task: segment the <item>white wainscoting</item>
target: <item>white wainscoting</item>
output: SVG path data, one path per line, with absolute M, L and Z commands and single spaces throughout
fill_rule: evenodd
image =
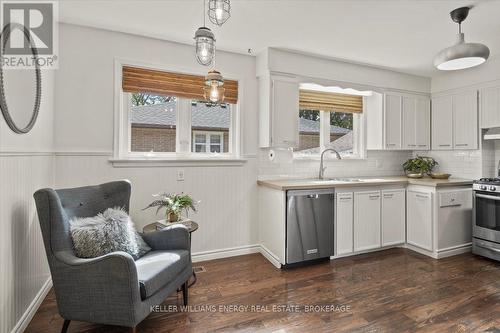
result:
M 54 158 L 53 154 L 39 154 L 21 153 L 19 154 L 0 154 L 0 267 L 2 271 L 0 281 L 0 332 L 22 332 L 31 319 L 38 305 L 37 301 L 44 297 L 50 286 L 50 275 L 33 197 L 33 192 L 40 188 L 53 186 L 53 176 Z
M 240 249 L 257 244 L 257 183 L 257 158 L 248 158 L 247 162 L 240 166 L 204 166 L 203 168 L 183 166 L 161 167 L 145 167 L 116 168 L 109 162 L 110 156 L 105 156 L 101 153 L 66 153 L 56 153 L 55 162 L 55 186 L 58 188 L 91 185 L 119 179 L 129 179 L 132 184 L 132 192 L 130 213 L 139 230 L 145 225 L 164 217 L 160 215 L 156 216 L 154 209 L 142 211 L 153 199 L 152 194 L 164 191 L 172 193 L 187 193 L 201 201 L 198 206 L 198 212 L 189 216 L 198 222 L 200 227 L 192 236 L 192 250 L 194 254 L 199 254 L 200 258 L 214 258 L 215 253 L 222 253 L 229 249 Z M 177 181 L 177 170 L 184 170 L 185 181 Z

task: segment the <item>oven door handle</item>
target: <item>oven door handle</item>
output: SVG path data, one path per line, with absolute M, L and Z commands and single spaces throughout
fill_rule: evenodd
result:
M 494 196 L 490 195 L 478 194 L 476 192 L 475 196 L 480 198 L 489 199 L 493 200 L 500 201 L 500 196 Z
M 491 247 L 486 246 L 478 244 L 476 244 L 476 246 L 489 250 L 499 253 L 500 253 L 500 249 L 498 249 Z

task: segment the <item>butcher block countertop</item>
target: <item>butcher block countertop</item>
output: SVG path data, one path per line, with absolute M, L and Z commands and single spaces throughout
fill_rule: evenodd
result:
M 445 179 L 433 179 L 429 177 L 418 179 L 414 179 L 403 176 L 395 176 L 393 177 L 341 177 L 337 178 L 320 180 L 318 179 L 288 179 L 266 180 L 258 180 L 258 185 L 280 190 L 307 189 L 316 189 L 349 187 L 364 186 L 391 185 L 408 185 L 406 184 L 436 187 L 467 186 L 472 184 L 472 180 L 456 178 Z

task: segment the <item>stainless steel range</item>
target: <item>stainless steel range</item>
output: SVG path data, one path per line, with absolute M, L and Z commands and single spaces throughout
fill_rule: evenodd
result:
M 474 202 L 473 209 L 473 253 L 500 261 L 500 178 L 483 178 L 474 182 L 473 187 Z

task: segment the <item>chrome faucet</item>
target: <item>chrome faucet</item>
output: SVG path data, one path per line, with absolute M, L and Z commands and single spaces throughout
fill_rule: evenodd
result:
M 341 160 L 341 157 L 338 151 L 332 148 L 330 148 L 323 150 L 323 152 L 321 154 L 320 165 L 318 178 L 321 179 L 325 178 L 324 177 L 324 172 L 326 169 L 326 167 L 323 167 L 324 161 L 324 154 L 328 151 L 330 151 L 335 152 L 337 159 Z

